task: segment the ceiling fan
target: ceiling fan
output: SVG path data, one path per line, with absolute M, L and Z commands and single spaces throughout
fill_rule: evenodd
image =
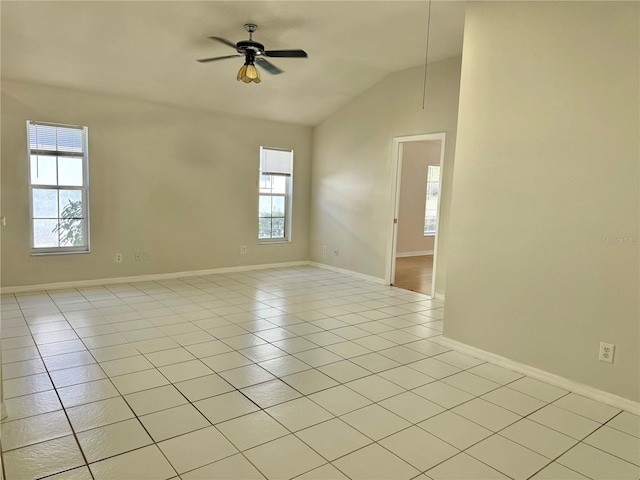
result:
M 282 58 L 304 58 L 308 57 L 307 53 L 303 50 L 298 49 L 288 50 L 265 50 L 264 45 L 252 39 L 252 34 L 257 30 L 258 26 L 254 24 L 245 24 L 244 27 L 250 35 L 249 40 L 242 40 L 234 44 L 234 43 L 224 38 L 212 36 L 210 39 L 215 40 L 233 48 L 237 51 L 237 54 L 218 57 L 199 59 L 196 61 L 204 63 L 231 58 L 240 57 L 244 56 L 246 61 L 238 73 L 237 80 L 247 83 L 253 82 L 260 83 L 260 75 L 255 65 L 256 63 L 269 73 L 274 75 L 283 73 L 283 71 L 263 57 Z

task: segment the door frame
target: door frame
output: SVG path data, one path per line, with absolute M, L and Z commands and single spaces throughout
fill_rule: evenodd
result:
M 441 141 L 440 162 L 441 172 L 438 192 L 442 193 L 442 184 L 446 137 L 446 132 L 419 134 L 415 135 L 394 137 L 393 142 L 391 164 L 391 190 L 388 223 L 387 242 L 385 268 L 385 284 L 392 285 L 395 279 L 395 259 L 397 251 L 397 222 L 399 211 L 399 201 L 401 190 L 401 178 L 403 143 L 423 141 Z M 438 212 L 436 230 L 434 241 L 434 252 L 431 296 L 435 298 L 436 286 L 436 277 L 438 241 L 441 220 L 442 202 L 440 197 L 438 203 Z

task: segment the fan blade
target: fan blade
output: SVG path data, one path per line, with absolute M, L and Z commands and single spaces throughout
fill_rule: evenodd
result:
M 296 58 L 304 58 L 308 57 L 307 53 L 303 50 L 271 50 L 269 51 L 265 51 L 264 54 L 269 57 Z
M 259 65 L 267 72 L 273 75 L 275 75 L 283 73 L 283 70 L 282 70 L 265 59 L 260 57 L 255 58 L 255 62 Z
M 219 57 L 215 57 L 202 59 L 198 59 L 197 61 L 203 63 L 205 63 L 220 60 L 231 58 L 242 57 L 242 55 L 237 54 L 235 55 L 231 55 Z
M 212 39 L 220 42 L 235 49 L 237 48 L 235 43 L 232 42 L 226 39 L 219 37 L 212 36 L 207 38 Z

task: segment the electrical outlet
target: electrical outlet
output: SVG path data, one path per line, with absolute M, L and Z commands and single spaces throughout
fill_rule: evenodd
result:
M 115 256 L 115 262 L 118 263 L 122 263 L 123 259 L 122 253 L 116 253 Z
M 137 262 L 141 262 L 143 260 L 143 256 L 142 252 L 135 252 L 134 261 Z
M 247 247 L 248 246 L 244 245 L 242 246 L 241 247 L 241 254 L 246 254 L 247 252 Z
M 150 261 L 150 257 L 149 252 L 145 251 L 144 251 L 142 255 L 143 257 L 143 261 L 146 262 Z
M 334 253 L 335 255 L 339 255 L 339 250 L 336 246 L 336 248 L 334 248 Z
M 615 346 L 614 344 L 609 344 L 601 341 L 600 345 L 599 356 L 599 360 L 603 362 L 609 363 L 613 363 L 614 360 Z
M 322 249 L 323 254 L 326 254 L 327 252 L 327 247 L 328 246 L 324 245 L 323 244 Z

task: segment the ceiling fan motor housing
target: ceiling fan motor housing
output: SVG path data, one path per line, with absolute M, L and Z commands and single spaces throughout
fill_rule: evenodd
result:
M 257 55 L 263 54 L 264 50 L 264 45 L 258 42 L 251 40 L 243 40 L 236 43 L 236 50 L 241 54 L 245 54 L 250 51 Z

